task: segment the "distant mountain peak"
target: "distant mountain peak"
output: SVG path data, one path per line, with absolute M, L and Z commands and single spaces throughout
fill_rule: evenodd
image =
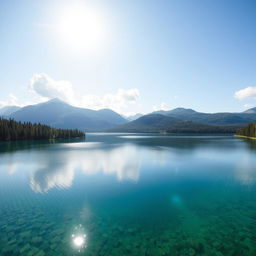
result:
M 178 107 L 173 109 L 174 110 L 181 110 L 184 111 L 182 110 L 187 111 L 191 111 L 196 112 L 196 111 L 190 108 Z
M 8 116 L 13 113 L 19 110 L 20 108 L 21 107 L 17 106 L 11 105 L 13 106 L 7 106 L 0 108 L 0 116 Z
M 136 113 L 136 114 L 125 117 L 128 121 L 133 121 L 143 116 L 144 115 L 140 113 Z
M 62 103 L 66 103 L 66 102 L 62 100 L 57 97 L 55 98 L 53 98 L 47 101 L 47 102 L 51 102 Z
M 194 110 L 189 108 L 185 108 L 179 107 L 177 108 L 176 108 L 172 110 L 168 111 L 169 113 L 176 114 L 189 114 L 198 113 Z
M 111 109 L 105 108 L 101 109 L 95 111 L 102 112 L 107 112 L 111 113 L 115 112 Z
M 251 108 L 243 112 L 244 113 L 251 114 L 255 114 L 256 112 L 256 107 L 252 107 L 254 108 Z
M 103 130 L 126 122 L 126 120 L 117 113 L 109 109 L 98 110 L 100 111 L 76 107 L 69 104 L 65 102 L 58 98 L 54 98 L 42 103 L 27 106 L 22 108 L 10 115 L 10 117 L 18 121 L 47 124 L 53 127 L 60 128 L 78 129 L 91 130 Z

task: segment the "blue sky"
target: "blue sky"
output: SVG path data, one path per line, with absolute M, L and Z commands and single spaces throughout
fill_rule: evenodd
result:
M 96 109 L 108 107 L 125 114 L 140 112 L 148 113 L 156 109 L 171 109 L 177 107 L 186 107 L 205 112 L 242 111 L 251 106 L 255 106 L 256 90 L 256 17 L 256 1 L 243 0 L 171 0 L 167 1 L 161 0 L 95 0 L 91 1 L 39 0 L 19 0 L 15 1 L 0 1 L 0 31 L 1 35 L 0 52 L 0 82 L 1 90 L 0 105 L 17 104 L 21 105 L 34 103 L 56 97 L 60 97 L 74 105 Z M 87 19 L 76 19 L 80 14 L 76 10 L 80 10 Z

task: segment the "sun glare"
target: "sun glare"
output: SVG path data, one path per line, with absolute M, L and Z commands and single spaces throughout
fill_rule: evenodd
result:
M 82 247 L 84 245 L 85 239 L 83 236 L 78 236 L 74 238 L 73 241 L 74 245 L 78 247 Z
M 82 3 L 80 3 L 75 5 L 67 6 L 61 10 L 58 18 L 57 25 L 58 32 L 61 38 L 61 42 L 71 49 L 80 51 L 85 50 L 91 50 L 99 48 L 101 44 L 105 38 L 104 33 L 105 35 L 104 23 L 100 14 L 100 13 Z
M 87 236 L 85 232 L 84 227 L 80 224 L 74 228 L 74 232 L 71 236 L 72 244 L 73 244 L 73 248 L 79 252 L 80 252 L 85 249 L 86 249 L 87 245 Z

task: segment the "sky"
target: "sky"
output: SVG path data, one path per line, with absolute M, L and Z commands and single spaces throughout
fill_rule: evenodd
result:
M 57 97 L 73 105 L 93 109 L 110 108 L 124 115 L 139 113 L 147 113 L 161 109 L 165 110 L 180 107 L 190 108 L 203 112 L 239 112 L 256 105 L 256 1 L 241 0 L 102 0 L 5 0 L 0 2 L 0 106 L 34 104 Z

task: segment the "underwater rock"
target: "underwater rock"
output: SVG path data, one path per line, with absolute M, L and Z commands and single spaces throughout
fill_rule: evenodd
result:
M 62 235 L 65 231 L 61 228 L 57 228 L 59 229 L 55 229 L 52 233 L 52 234 L 57 235 Z
M 27 238 L 31 236 L 31 231 L 26 231 L 21 233 L 20 232 L 20 237 L 25 238 Z
M 40 250 L 35 256 L 45 256 L 46 255 L 44 251 Z
M 31 247 L 28 253 L 27 252 L 27 256 L 32 256 L 36 255 L 39 251 L 39 249 L 35 247 Z
M 18 243 L 17 242 L 16 238 L 12 238 L 14 239 L 9 240 L 7 244 L 10 245 Z
M 56 250 L 58 248 L 58 244 L 56 243 L 52 243 L 50 246 L 50 247 L 52 250 Z
M 21 248 L 19 252 L 21 253 L 22 256 L 24 253 L 25 252 L 29 250 L 30 250 L 31 247 L 29 243 L 25 245 Z
M 38 236 L 34 237 L 33 237 L 31 241 L 31 243 L 36 244 L 38 244 L 42 242 L 43 241 L 42 237 Z
M 12 254 L 14 250 L 15 249 L 11 246 L 5 246 L 2 250 L 3 253 L 7 255 L 12 255 Z

